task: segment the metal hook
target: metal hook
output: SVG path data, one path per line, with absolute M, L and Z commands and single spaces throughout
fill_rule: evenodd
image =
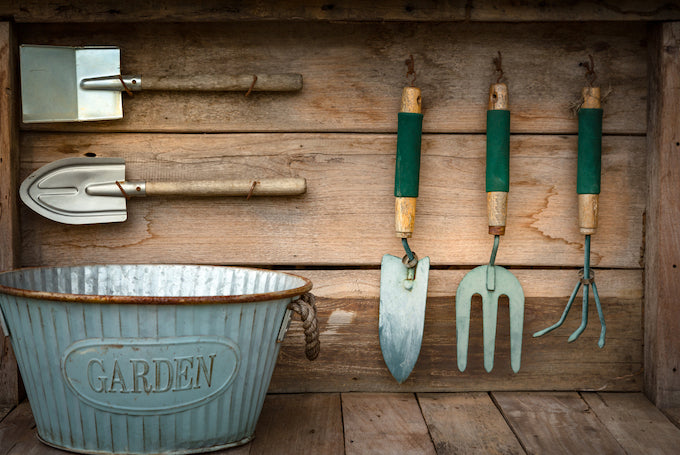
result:
M 500 83 L 504 76 L 504 73 L 502 67 L 502 56 L 500 51 L 498 51 L 498 56 L 493 58 L 493 63 L 496 67 L 495 72 L 499 73 L 497 77 L 496 83 Z
M 407 238 L 402 238 L 402 244 L 408 258 L 408 262 L 411 263 L 416 259 L 415 255 L 409 247 Z M 412 264 L 408 266 L 412 267 Z
M 415 66 L 414 58 L 412 54 L 409 54 L 409 58 L 405 61 L 407 68 L 406 78 L 413 77 L 410 81 L 410 86 L 413 88 L 417 77 L 414 64 Z
M 590 54 L 588 55 L 590 62 L 582 62 L 578 65 L 586 68 L 585 78 L 589 85 L 589 87 L 593 87 L 594 82 L 597 78 L 597 75 L 594 69 L 594 57 Z

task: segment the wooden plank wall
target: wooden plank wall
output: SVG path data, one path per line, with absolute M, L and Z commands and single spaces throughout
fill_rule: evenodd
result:
M 647 28 L 644 23 L 534 23 L 314 22 L 269 22 L 187 23 L 21 24 L 17 26 L 19 43 L 76 45 L 104 44 L 121 46 L 123 72 L 159 75 L 273 71 L 303 73 L 304 89 L 293 94 L 141 93 L 125 100 L 123 121 L 21 126 L 21 177 L 52 160 L 74 156 L 125 157 L 130 179 L 300 176 L 308 179 L 308 195 L 287 199 L 216 200 L 148 199 L 129 201 L 129 220 L 121 225 L 67 226 L 48 221 L 22 207 L 22 266 L 151 262 L 237 264 L 294 270 L 313 279 L 318 299 L 322 352 L 316 363 L 304 361 L 300 325 L 295 323 L 284 344 L 270 392 L 351 391 L 596 390 L 640 391 L 642 387 L 643 244 L 646 179 Z M 400 386 L 391 378 L 381 358 L 377 332 L 380 262 L 383 253 L 403 254 L 393 230 L 393 182 L 396 122 L 400 91 L 407 82 L 404 60 L 414 55 L 418 86 L 423 90 L 424 130 L 420 194 L 413 249 L 433 262 L 421 357 L 410 379 Z M 508 232 L 502 241 L 496 264 L 510 267 L 522 283 L 527 296 L 522 370 L 516 375 L 510 370 L 507 304 L 501 306 L 494 372 L 483 371 L 480 306 L 474 303 L 468 371 L 456 370 L 454 297 L 458 283 L 470 268 L 488 261 L 493 239 L 487 234 L 484 185 L 485 117 L 489 84 L 495 80 L 492 58 L 501 50 L 512 110 L 511 169 Z M 585 82 L 582 62 L 593 54 L 599 82 L 606 93 L 600 229 L 593 239 L 592 260 L 609 327 L 606 348 L 596 348 L 600 327 L 592 306 L 590 327 L 572 345 L 565 341 L 581 320 L 576 307 L 561 330 L 536 340 L 530 334 L 557 321 L 583 264 L 583 240 L 576 225 L 576 121 L 572 109 Z
M 19 163 L 19 148 L 18 143 L 19 135 L 17 109 L 18 103 L 17 93 L 18 89 L 16 74 L 16 46 L 13 27 L 4 21 L 0 26 L 0 271 L 11 270 L 19 265 L 20 249 L 20 240 L 17 187 Z M 22 391 L 21 381 L 16 364 L 16 359 L 9 339 L 0 327 L 0 407 L 16 404 L 21 397 Z
M 680 340 L 678 317 L 667 317 L 676 314 L 677 298 L 680 288 L 680 231 L 677 226 L 677 221 L 680 216 L 680 200 L 678 196 L 678 182 L 680 178 L 680 127 L 678 121 L 680 114 L 680 22 L 662 24 L 654 30 L 651 50 L 650 93 L 658 93 L 650 102 L 649 112 L 650 134 L 648 139 L 649 157 L 648 179 L 649 183 L 646 242 L 647 246 L 645 291 L 646 295 L 645 312 L 648 316 L 645 321 L 645 391 L 660 408 L 680 408 L 680 381 L 678 347 Z

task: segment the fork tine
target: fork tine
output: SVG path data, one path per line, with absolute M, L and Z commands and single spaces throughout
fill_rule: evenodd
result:
M 469 339 L 469 333 L 471 306 L 471 299 L 475 292 L 474 279 L 473 275 L 466 275 L 459 285 L 457 290 L 455 303 L 456 309 L 457 356 L 457 363 L 459 371 L 463 372 L 466 368 L 467 362 L 467 355 Z M 472 284 L 467 277 L 472 276 Z
M 511 366 L 515 373 L 519 372 L 521 361 L 522 344 L 524 313 L 524 293 L 520 286 L 510 287 L 510 291 L 506 294 L 509 300 L 510 335 Z
M 494 292 L 482 293 L 483 327 L 484 361 L 484 367 L 487 372 L 491 372 L 494 363 L 495 343 L 497 322 L 498 302 L 499 293 Z

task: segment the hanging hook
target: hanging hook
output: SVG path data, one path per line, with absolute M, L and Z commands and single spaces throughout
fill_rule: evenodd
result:
M 593 56 L 589 53 L 589 61 L 579 63 L 579 67 L 580 66 L 584 67 L 586 71 L 585 78 L 590 87 L 593 87 L 594 82 L 597 78 L 597 75 L 594 69 L 594 60 Z
M 502 67 L 502 55 L 500 51 L 498 51 L 498 56 L 493 58 L 493 63 L 495 66 L 495 70 L 498 74 L 497 78 L 496 83 L 500 83 L 504 76 L 504 73 Z
M 415 87 L 414 86 L 417 76 L 415 69 L 415 65 L 414 58 L 412 54 L 409 54 L 409 58 L 405 61 L 407 68 L 406 76 L 407 80 L 410 76 L 411 77 L 410 84 L 411 87 Z

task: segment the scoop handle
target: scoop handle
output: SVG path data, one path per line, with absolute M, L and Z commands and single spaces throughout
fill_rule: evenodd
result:
M 278 74 L 241 74 L 235 75 L 205 76 L 198 75 L 192 76 L 166 76 L 162 77 L 152 76 L 139 77 L 141 89 L 163 91 L 242 91 L 246 92 L 250 90 L 254 92 L 265 91 L 281 92 L 286 91 L 298 91 L 302 89 L 303 83 L 302 75 L 297 73 L 282 73 Z
M 598 222 L 600 184 L 601 178 L 601 156 L 602 122 L 603 113 L 601 106 L 600 87 L 586 87 L 582 89 L 583 103 L 578 115 L 578 160 L 577 169 L 578 219 L 580 232 L 585 235 L 595 234 Z
M 418 195 L 422 128 L 422 102 L 420 89 L 413 87 L 405 87 L 402 92 L 400 111 L 398 115 L 398 126 L 394 192 L 395 198 L 395 226 L 396 236 L 402 238 L 411 238 L 414 229 L 416 206 L 416 199 Z
M 200 197 L 223 196 L 292 196 L 304 194 L 306 190 L 306 178 L 271 178 L 267 179 L 208 181 L 155 181 L 146 182 L 145 189 L 145 196 L 191 196 Z
M 510 112 L 508 108 L 508 90 L 506 84 L 502 83 L 491 84 L 489 98 L 489 107 L 487 112 L 486 165 L 487 219 L 488 217 L 489 234 L 496 235 L 504 235 L 507 217 L 507 199 L 509 188 L 509 150 L 510 128 Z

